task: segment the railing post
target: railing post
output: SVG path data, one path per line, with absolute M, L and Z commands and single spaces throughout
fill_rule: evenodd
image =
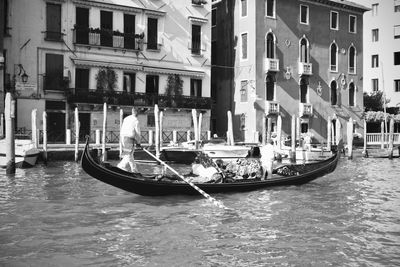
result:
M 100 145 L 100 139 L 101 141 L 100 133 L 100 129 L 96 129 L 95 134 L 95 141 L 96 145 Z
M 172 140 L 174 144 L 177 144 L 177 131 L 175 130 L 173 130 L 172 134 L 173 138 L 172 139 L 174 140 Z
M 381 124 L 381 149 L 384 149 L 385 136 L 384 129 L 384 121 L 382 121 Z
M 363 152 L 364 157 L 368 157 L 367 144 L 368 140 L 366 139 L 368 138 L 367 133 L 367 123 L 365 119 L 363 121 L 364 130 L 363 128 L 364 132 L 364 137 Z
M 66 144 L 69 145 L 71 144 L 71 129 L 66 129 Z
M 149 141 L 148 139 L 149 145 L 150 146 L 154 145 L 153 144 L 153 131 L 151 130 L 148 131 L 149 137 Z

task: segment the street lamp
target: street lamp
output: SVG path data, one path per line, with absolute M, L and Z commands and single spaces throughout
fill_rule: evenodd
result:
M 21 80 L 24 84 L 25 83 L 28 81 L 29 76 L 27 75 L 25 70 L 22 64 L 18 64 L 16 65 L 19 69 L 18 76 L 22 77 L 21 78 Z

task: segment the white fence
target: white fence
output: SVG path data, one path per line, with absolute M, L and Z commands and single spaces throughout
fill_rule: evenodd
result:
M 370 133 L 366 135 L 367 146 L 368 145 L 380 145 L 382 142 L 382 134 L 380 133 Z M 393 136 L 393 144 L 400 144 L 400 133 L 394 133 Z M 383 135 L 383 141 L 384 143 L 388 143 L 389 141 L 389 134 L 387 133 Z

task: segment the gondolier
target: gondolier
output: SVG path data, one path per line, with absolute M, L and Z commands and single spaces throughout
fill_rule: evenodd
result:
M 137 118 L 137 112 L 135 108 L 132 108 L 132 114 L 124 118 L 121 128 L 120 133 L 120 139 L 122 146 L 122 159 L 118 166 L 121 170 L 122 169 L 126 171 L 137 172 L 136 164 L 134 161 L 134 152 L 135 146 L 140 146 L 140 128 L 139 121 Z

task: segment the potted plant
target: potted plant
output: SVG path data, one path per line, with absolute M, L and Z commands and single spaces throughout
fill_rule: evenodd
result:
M 124 46 L 124 34 L 118 30 L 114 30 L 116 31 L 113 31 L 113 47 L 120 47 L 120 48 Z
M 167 104 L 169 104 L 173 107 L 177 107 L 181 96 L 182 96 L 183 90 L 183 81 L 180 76 L 179 74 L 170 74 L 168 77 L 167 81 L 166 90 L 166 94 L 170 100 L 170 103 Z
M 114 91 L 117 80 L 117 75 L 114 70 L 108 67 L 107 68 L 103 68 L 99 70 L 95 78 L 97 82 L 96 87 L 97 91 L 102 92 L 103 94 L 103 101 L 108 102 L 109 102 L 112 97 L 113 99 L 114 93 Z
M 90 28 L 89 31 L 89 44 L 94 45 L 100 45 L 100 34 L 101 30 L 98 28 Z

